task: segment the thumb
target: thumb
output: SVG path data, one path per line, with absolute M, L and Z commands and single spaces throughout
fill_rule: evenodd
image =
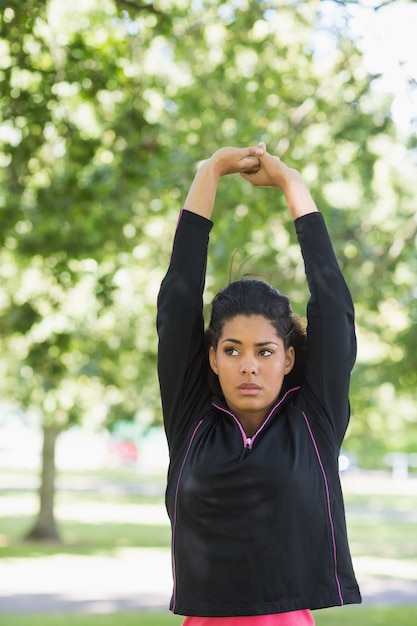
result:
M 258 147 L 262 149 L 265 153 L 266 151 L 266 145 L 262 140 L 260 143 L 259 141 Z

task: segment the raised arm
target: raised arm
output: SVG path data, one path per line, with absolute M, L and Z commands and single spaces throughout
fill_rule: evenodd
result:
M 157 322 L 159 340 L 158 355 L 158 369 L 165 426 L 170 445 L 177 440 L 199 412 L 195 410 L 197 405 L 205 402 L 208 392 L 206 369 L 206 356 L 203 343 L 204 327 L 202 310 L 209 234 L 212 224 L 209 220 L 213 207 L 219 178 L 230 173 L 256 170 L 259 166 L 258 156 L 264 152 L 260 147 L 246 148 L 222 148 L 199 167 L 186 199 L 176 231 L 169 268 L 159 291 Z
M 307 308 L 307 334 L 308 340 L 306 373 L 304 391 L 313 395 L 325 412 L 332 425 L 336 441 L 341 444 L 349 419 L 349 403 L 348 399 L 350 375 L 356 356 L 356 341 L 354 325 L 354 309 L 350 294 L 339 267 L 323 217 L 318 211 L 307 187 L 297 171 L 285 165 L 278 157 L 268 154 L 264 144 L 259 144 L 265 151 L 259 158 L 260 168 L 256 171 L 241 174 L 254 185 L 279 188 L 284 194 L 290 212 L 295 222 L 295 226 L 305 264 L 306 276 L 310 292 L 310 297 Z

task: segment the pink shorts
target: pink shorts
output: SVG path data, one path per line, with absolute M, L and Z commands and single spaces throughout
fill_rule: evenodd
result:
M 310 610 L 301 610 L 277 614 L 235 617 L 186 617 L 181 626 L 314 626 L 315 622 Z

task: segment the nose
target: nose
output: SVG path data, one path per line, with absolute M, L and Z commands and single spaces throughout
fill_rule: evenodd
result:
M 242 361 L 241 366 L 241 373 L 244 374 L 251 374 L 253 375 L 257 373 L 257 365 L 255 361 L 249 358 L 246 358 Z

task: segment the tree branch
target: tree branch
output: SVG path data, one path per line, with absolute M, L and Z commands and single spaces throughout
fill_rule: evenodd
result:
M 139 2 L 135 2 L 135 0 L 116 0 L 116 4 L 132 9 L 136 11 L 146 11 L 152 13 L 160 14 L 161 12 L 156 8 L 154 3 L 140 4 Z
M 379 10 L 396 2 L 396 0 L 381 0 L 381 2 L 373 7 L 368 7 L 371 8 L 375 11 L 379 11 Z M 357 5 L 360 4 L 360 0 L 332 0 L 337 4 L 343 6 L 353 5 Z

